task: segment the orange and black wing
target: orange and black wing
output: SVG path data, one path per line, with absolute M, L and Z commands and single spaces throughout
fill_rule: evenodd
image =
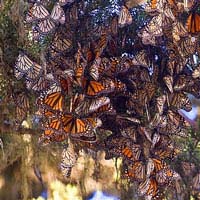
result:
M 193 33 L 195 33 L 200 32 L 200 15 L 194 12 L 190 14 L 187 20 L 187 21 L 186 25 L 187 23 L 188 32 Z

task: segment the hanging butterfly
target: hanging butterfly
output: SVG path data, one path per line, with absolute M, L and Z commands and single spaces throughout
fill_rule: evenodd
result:
M 47 18 L 47 16 L 48 18 L 50 14 L 49 11 L 41 4 L 43 3 L 37 2 L 28 10 L 28 13 L 27 13 L 25 21 L 28 23 L 30 23 L 34 21 L 43 20 Z
M 156 174 L 160 171 L 166 168 L 166 163 L 163 161 L 159 159 L 153 158 L 149 158 L 147 162 L 146 169 L 146 174 L 148 179 L 149 177 Z
M 61 163 L 60 164 L 60 168 L 62 173 L 65 178 L 69 177 L 71 174 L 72 167 L 75 165 L 77 160 L 78 156 L 75 152 L 73 147 L 71 143 L 70 143 L 68 147 L 66 148 L 68 149 L 63 149 L 61 157 L 62 157 Z
M 178 41 L 182 38 L 180 37 L 184 37 L 188 36 L 188 33 L 186 29 L 181 22 L 177 21 L 176 21 L 171 25 L 173 26 L 172 33 L 173 39 L 176 41 Z
M 52 57 L 55 57 L 55 55 L 59 55 L 65 52 L 70 50 L 72 47 L 72 40 L 70 39 L 70 35 L 67 37 L 65 37 L 62 35 L 55 34 L 55 37 L 54 37 L 52 42 L 49 48 L 49 51 Z
M 195 33 L 193 34 L 200 32 L 200 15 L 194 11 L 188 16 L 186 24 L 188 32 L 191 33 Z
M 145 164 L 141 161 L 137 161 L 132 164 L 128 165 L 128 170 L 127 168 L 126 176 L 127 176 L 131 179 L 139 181 L 143 181 L 145 178 Z
M 50 118 L 44 125 L 43 123 L 44 132 L 41 137 L 40 140 L 41 140 L 40 143 L 42 142 L 41 138 L 43 139 L 45 138 L 49 140 L 51 142 L 60 142 L 66 140 L 68 137 L 68 135 L 64 133 L 62 127 L 62 123 L 60 119 L 54 118 Z
M 162 115 L 164 110 L 164 106 L 166 101 L 166 97 L 167 99 L 166 95 L 161 95 L 163 96 L 159 96 L 156 100 L 156 106 L 159 114 Z
M 19 93 L 21 94 L 13 94 L 13 96 L 12 97 L 16 106 L 16 122 L 17 128 L 18 128 L 26 117 L 29 111 L 30 106 L 28 97 L 23 93 Z
M 40 76 L 39 79 L 34 80 L 30 80 L 26 79 L 26 87 L 27 89 L 39 92 L 41 92 L 47 89 L 50 85 L 51 84 L 50 81 L 43 76 Z
M 167 167 L 163 169 L 156 173 L 156 181 L 157 181 L 159 185 L 167 185 L 167 186 L 172 183 L 172 181 L 180 179 L 180 175 L 178 173 L 171 169 Z
M 126 6 L 122 6 L 119 16 L 118 21 L 119 28 L 120 26 L 121 28 L 127 25 L 130 25 L 131 24 L 133 20 L 131 15 L 127 7 Z
M 27 58 L 29 57 L 24 54 L 26 53 L 20 53 L 17 58 L 15 65 L 15 69 L 19 72 L 16 73 L 21 72 L 23 74 L 28 73 L 26 72 L 30 71 L 31 67 L 32 69 L 34 65 L 34 62 L 29 58 Z
M 123 157 L 123 158 L 128 160 L 129 161 L 138 161 L 140 157 L 141 153 L 141 149 L 140 145 L 135 144 L 130 142 L 130 140 L 126 138 L 120 137 L 116 138 L 112 136 L 110 136 L 106 141 L 107 150 L 109 151 L 109 155 L 111 155 L 115 157 Z
M 138 188 L 139 192 L 140 195 L 143 196 L 144 196 L 149 199 L 156 198 L 156 196 L 157 196 L 159 192 L 158 188 L 158 184 L 156 180 L 153 178 L 147 178 L 146 180 L 140 183 Z
M 65 133 L 70 134 L 71 137 L 74 138 L 79 138 L 82 136 L 87 138 L 88 139 L 92 138 L 92 141 L 95 136 L 95 134 L 94 132 L 97 127 L 101 126 L 101 120 L 97 118 L 82 118 L 76 117 L 71 114 L 64 114 L 62 118 L 63 128 L 65 132 Z
M 102 97 L 98 97 L 94 99 L 86 99 L 83 101 L 76 107 L 75 112 L 76 113 L 79 115 L 85 115 L 95 112 L 97 112 L 99 108 L 101 108 L 103 106 L 110 104 L 110 99 L 108 97 L 104 97 L 104 96 Z
M 132 60 L 132 64 L 135 65 L 139 65 L 146 68 L 149 68 L 149 64 L 150 62 L 148 58 L 148 56 L 145 50 L 141 50 L 143 51 L 138 52 Z
M 58 2 L 56 3 L 55 3 L 51 13 L 51 19 L 56 23 L 64 24 L 65 22 L 65 13 L 62 7 L 61 7 L 59 2 Z
M 181 75 L 179 75 L 174 84 L 174 91 L 179 91 L 183 90 L 187 87 L 190 87 L 194 85 L 194 82 L 191 78 L 191 76 Z M 196 72 L 194 69 L 192 76 L 194 77 L 194 75 Z
M 123 128 L 120 130 L 121 134 L 123 137 L 131 139 L 133 142 L 136 142 L 137 137 L 137 133 L 135 129 L 135 127 L 131 126 L 132 127 L 127 127 Z
M 185 38 L 183 38 L 181 39 L 178 44 L 178 50 L 183 59 L 186 57 L 188 57 L 193 54 L 195 54 L 197 47 L 198 46 L 197 39 L 194 38 L 196 37 L 189 36 Z
M 166 148 L 162 147 L 164 148 L 154 149 L 154 152 L 153 153 L 156 158 L 157 156 L 157 158 L 162 160 L 167 159 L 173 159 L 180 153 L 180 149 L 175 147 L 164 147 Z
M 192 104 L 190 100 L 187 95 L 181 92 L 174 92 L 174 93 L 169 95 L 169 103 L 172 108 L 181 109 L 183 109 L 187 111 L 188 112 L 192 110 Z
M 196 191 L 199 191 L 200 189 L 200 173 L 196 173 L 198 174 L 194 177 L 193 176 L 192 183 L 192 189 Z
M 59 111 L 63 111 L 63 102 L 64 98 L 61 92 L 61 87 L 59 86 L 55 83 L 51 85 L 49 89 L 48 89 L 42 93 L 40 99 L 41 97 L 41 101 L 40 104 L 45 107 L 51 110 Z

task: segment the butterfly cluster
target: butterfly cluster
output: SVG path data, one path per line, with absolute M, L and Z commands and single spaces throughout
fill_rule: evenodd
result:
M 187 138 L 187 129 L 191 126 L 181 114 L 180 109 L 191 111 L 192 105 L 187 93 L 191 94 L 198 98 L 200 97 L 200 70 L 198 61 L 194 58 L 198 53 L 198 28 L 193 26 L 194 17 L 189 16 L 186 24 L 191 24 L 185 28 L 179 18 L 180 12 L 175 0 L 152 0 L 145 10 L 151 15 L 151 20 L 138 31 L 138 37 L 143 48 L 135 49 L 133 45 L 132 55 L 120 53 L 120 48 L 126 45 L 126 41 L 120 41 L 116 39 L 121 29 L 126 28 L 134 21 L 130 12 L 126 6 L 122 6 L 118 18 L 113 18 L 110 25 L 99 26 L 92 30 L 88 30 L 87 42 L 78 39 L 77 34 L 82 36 L 77 28 L 84 22 L 80 6 L 77 10 L 79 3 L 75 1 L 60 1 L 55 3 L 51 15 L 41 2 L 36 2 L 27 14 L 26 22 L 35 23 L 40 36 L 54 30 L 53 37 L 48 47 L 46 57 L 46 66 L 40 65 L 30 59 L 26 53 L 20 53 L 13 70 L 17 79 L 24 79 L 27 89 L 35 91 L 38 95 L 36 102 L 38 110 L 35 114 L 40 116 L 43 130 L 39 140 L 40 144 L 47 144 L 53 142 L 60 142 L 70 139 L 72 145 L 80 144 L 81 148 L 95 151 L 102 150 L 106 151 L 106 160 L 115 157 L 120 157 L 123 161 L 123 176 L 138 183 L 138 193 L 148 199 L 161 198 L 162 190 L 180 179 L 180 175 L 170 167 L 169 162 L 177 156 L 181 149 L 173 138 Z M 63 150 L 61 166 L 63 172 L 67 177 L 76 161 L 76 157 L 72 150 Z M 64 19 L 68 16 L 74 20 L 74 24 Z M 66 4 L 70 5 L 66 11 L 61 7 Z M 19 102 L 26 103 L 24 99 L 19 96 Z
M 30 26 L 29 30 L 29 34 L 32 40 L 34 41 L 38 41 L 44 36 L 54 32 L 56 28 L 59 24 L 63 25 L 64 24 L 66 19 L 65 16 L 65 12 L 63 8 L 66 4 L 69 4 L 75 2 L 72 0 L 63 0 L 65 1 L 60 0 L 54 4 L 53 9 L 52 7 L 51 13 L 45 6 L 45 0 L 43 3 L 39 0 L 32 2 L 31 4 L 30 2 L 30 6 L 27 12 L 25 19 L 25 23 L 29 26 Z M 47 6 L 49 2 L 46 1 Z

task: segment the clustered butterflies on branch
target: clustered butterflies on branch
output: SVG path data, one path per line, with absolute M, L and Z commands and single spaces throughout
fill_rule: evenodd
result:
M 124 171 L 122 175 L 139 184 L 138 190 L 140 195 L 144 195 L 146 199 L 161 198 L 163 190 L 181 179 L 180 175 L 168 163 L 177 156 L 181 149 L 173 138 L 180 137 L 187 138 L 190 125 L 186 119 L 179 113 L 180 108 L 191 112 L 192 106 L 187 94 L 188 92 L 198 98 L 200 97 L 200 71 L 198 62 L 193 62 L 193 55 L 199 52 L 199 43 L 198 39 L 200 30 L 199 17 L 196 11 L 198 3 L 194 4 L 186 21 L 186 28 L 177 16 L 181 14 L 175 0 L 152 0 L 150 4 L 146 7 L 146 11 L 152 16 L 151 20 L 140 30 L 136 36 L 141 41 L 143 49 L 133 49 L 134 57 L 127 54 L 123 56 L 116 51 L 121 42 L 116 39 L 121 29 L 125 28 L 131 24 L 134 20 L 127 6 L 122 6 L 119 16 L 111 20 L 110 25 L 105 27 L 101 26 L 90 32 L 86 42 L 77 39 L 77 32 L 83 23 L 79 16 L 82 12 L 76 8 L 80 2 L 72 1 L 60 1 L 55 4 L 51 13 L 47 10 L 41 2 L 36 2 L 30 9 L 26 17 L 26 22 L 33 23 L 37 30 L 39 37 L 48 33 L 53 34 L 52 40 L 48 47 L 46 56 L 47 62 L 46 69 L 32 60 L 24 51 L 20 53 L 14 67 L 14 72 L 17 79 L 24 79 L 27 89 L 35 91 L 38 95 L 36 103 L 38 108 L 36 114 L 41 117 L 43 132 L 39 140 L 39 144 L 47 144 L 53 142 L 61 142 L 70 139 L 69 147 L 63 150 L 62 156 L 61 169 L 66 176 L 70 175 L 71 168 L 75 165 L 77 157 L 75 150 L 75 146 L 93 151 L 104 150 L 106 154 L 106 159 L 117 157 L 122 157 Z M 26 94 L 20 93 L 13 97 L 17 106 L 17 114 L 20 124 L 26 116 L 26 112 L 29 106 Z M 65 22 L 66 12 L 75 19 L 72 23 Z M 198 177 L 193 179 L 197 189 L 200 183 Z M 69 11 L 64 11 L 62 5 L 69 5 Z M 72 9 L 73 13 L 69 14 Z
M 36 1 L 32 7 L 31 6 L 26 15 L 26 17 L 25 22 L 29 24 L 31 23 L 32 25 L 32 36 L 33 40 L 37 40 L 43 35 L 49 34 L 49 33 L 53 32 L 58 24 L 64 24 L 65 22 L 65 13 L 63 8 L 61 7 L 74 2 L 73 0 L 69 0 L 63 1 L 61 0 L 56 3 L 55 3 L 51 13 L 50 13 L 40 1 Z

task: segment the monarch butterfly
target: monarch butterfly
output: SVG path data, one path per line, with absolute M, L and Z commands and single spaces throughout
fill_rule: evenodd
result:
M 17 68 L 14 68 L 14 75 L 18 81 L 19 80 L 24 76 L 24 73 L 19 71 Z
M 194 83 L 193 79 L 192 81 L 191 78 L 192 77 L 185 75 L 180 75 L 176 81 L 175 80 L 174 86 L 174 90 L 176 91 L 180 91 L 186 88 L 187 87 L 189 87 L 193 85 Z M 192 75 L 194 78 L 194 73 L 195 73 L 197 74 L 195 70 L 194 70 Z
M 68 138 L 68 134 L 65 133 L 62 128 L 62 121 L 60 119 L 56 118 L 55 119 L 54 113 L 52 117 L 52 115 L 49 116 L 45 115 L 48 117 L 48 121 L 44 124 L 43 125 L 44 133 L 40 136 L 39 143 L 45 144 L 46 143 L 56 142 L 60 142 L 66 140 Z
M 42 97 L 41 95 L 42 100 L 42 104 L 48 108 L 53 109 L 51 110 L 62 111 L 63 109 L 63 102 L 64 98 L 61 92 L 61 88 L 56 84 L 52 84 L 50 88 L 45 92 L 44 93 Z
M 146 168 L 146 174 L 148 179 L 153 172 L 155 167 L 154 164 L 153 160 L 150 158 L 149 157 Z
M 42 117 L 40 116 L 44 117 L 47 117 L 49 119 L 54 117 L 55 113 L 41 106 L 39 106 L 39 108 L 35 113 L 35 115 Z
M 75 95 L 71 97 L 70 101 L 69 112 L 75 112 L 75 109 L 79 106 L 77 105 L 81 104 L 81 102 L 85 99 L 85 95 L 80 93 L 75 93 Z
M 150 81 L 150 76 L 148 70 L 149 69 L 143 68 L 141 69 L 140 67 L 140 72 L 137 70 L 132 71 L 134 72 L 130 71 L 133 72 L 128 76 L 130 81 L 131 81 L 132 84 L 134 88 L 135 88 L 139 87 L 136 85 L 140 84 L 140 81 L 145 82 L 150 82 L 151 80 Z
M 42 20 L 47 18 L 50 14 L 48 10 L 39 2 L 37 2 L 32 6 L 34 7 L 31 7 L 27 14 L 26 18 L 26 22 L 29 23 L 36 20 Z
M 181 38 L 179 37 L 185 37 L 189 34 L 188 33 L 186 29 L 181 22 L 177 21 L 173 23 L 172 26 L 173 27 L 172 32 L 173 38 L 175 41 L 179 41 Z
M 63 149 L 61 156 L 62 159 L 60 164 L 60 168 L 62 173 L 64 177 L 68 177 L 70 176 L 72 167 L 76 164 L 76 163 L 78 156 L 75 152 L 71 143 L 67 148 L 68 149 Z
M 72 89 L 73 75 L 74 75 L 73 70 L 69 69 L 67 69 L 63 71 L 59 69 L 55 71 L 54 76 L 56 76 L 56 81 L 58 84 L 59 86 L 60 84 L 61 90 L 64 91 L 62 92 L 66 94 L 70 94 L 72 93 Z
M 100 108 L 103 106 L 108 105 L 110 103 L 110 99 L 107 97 L 98 97 L 94 99 L 88 99 L 83 101 L 76 107 L 75 112 L 80 115 L 87 114 L 95 112 Z
M 138 89 L 140 90 L 136 90 L 134 94 L 131 95 L 131 99 L 130 100 L 134 102 L 138 102 L 137 103 L 144 106 L 146 103 L 148 99 L 147 95 L 147 91 L 143 89 Z
M 42 76 L 40 77 L 39 78 L 39 79 L 34 80 L 30 80 L 26 79 L 26 88 L 30 90 L 30 89 L 36 91 L 42 91 L 49 87 L 50 85 L 49 81 L 44 77 Z
M 151 149 L 153 149 L 158 142 L 159 142 L 161 137 L 159 133 L 157 132 L 156 131 L 153 135 Z
M 105 72 L 109 75 L 107 76 L 114 76 L 112 75 L 117 74 L 117 69 L 118 67 L 116 66 L 119 66 L 119 62 L 120 62 L 118 58 L 114 57 L 110 59 L 107 64 L 108 64 L 107 68 L 107 72 Z
M 188 32 L 191 33 L 196 33 L 200 32 L 200 15 L 197 13 L 193 12 L 188 16 L 186 24 Z
M 170 93 L 173 93 L 173 77 L 169 75 L 168 75 L 164 77 L 163 76 L 163 80 L 168 89 L 169 89 Z
M 67 79 L 61 77 L 60 79 L 59 77 L 59 80 L 61 87 L 65 94 L 71 94 L 72 92 L 72 79 L 71 81 L 70 77 L 65 78 Z
M 85 67 L 81 65 L 78 65 L 74 70 L 74 83 L 79 86 L 82 87 L 82 84 L 84 80 L 83 74 L 84 76 Z
M 192 180 L 192 186 L 193 190 L 198 191 L 200 190 L 200 173 L 198 173 Z
M 53 21 L 55 22 L 59 22 L 57 23 L 64 24 L 65 22 L 65 13 L 63 9 L 58 2 L 56 3 L 55 3 L 51 13 L 51 19 L 55 20 Z
M 197 46 L 197 40 L 190 36 L 189 36 L 185 38 L 183 38 L 181 39 L 178 44 L 178 50 L 180 54 L 183 58 L 185 57 L 189 57 L 190 55 L 195 54 L 195 53 Z
M 72 42 L 70 38 L 65 38 L 64 36 L 64 39 L 62 34 L 62 38 L 57 34 L 56 34 L 51 44 L 50 48 L 58 52 L 58 53 L 62 53 L 71 49 L 72 45 Z
M 95 116 L 106 115 L 106 114 L 109 115 L 107 114 L 113 115 L 117 114 L 116 113 L 115 109 L 113 108 L 112 104 L 109 104 L 102 106 L 99 108 L 98 109 L 93 115 Z
M 20 53 L 17 58 L 15 65 L 15 68 L 22 73 L 24 73 L 24 74 L 28 72 L 32 67 L 33 69 L 34 63 L 31 59 L 29 59 L 24 53 Z
M 174 170 L 170 169 L 167 167 L 165 168 L 160 171 L 156 173 L 156 181 L 157 181 L 159 185 L 167 185 L 165 184 L 169 185 L 173 180 L 177 180 L 180 179 L 180 175 L 176 172 Z
M 99 73 L 99 69 L 101 62 L 101 58 L 99 57 L 97 58 L 93 61 L 93 63 L 90 67 L 89 71 L 90 75 L 94 80 L 98 81 L 100 74 Z
M 80 119 L 82 118 L 74 117 L 73 115 L 69 114 L 65 114 L 62 118 L 63 128 L 65 132 L 70 134 L 73 137 L 77 137 L 83 135 L 83 136 L 86 135 L 86 136 L 92 134 L 93 130 L 97 128 L 97 127 L 101 125 L 99 122 L 99 119 L 95 118 L 86 118 Z
M 95 54 L 95 58 L 97 58 L 101 56 L 108 43 L 108 37 L 107 33 L 103 33 L 105 34 L 102 34 L 97 42 L 97 44 L 95 46 L 94 52 Z
M 83 89 L 86 95 L 91 96 L 96 96 L 98 95 L 106 92 L 106 88 L 104 87 L 102 83 L 95 81 L 87 79 L 84 79 L 83 82 Z
M 166 95 L 163 95 L 159 96 L 156 100 L 156 106 L 159 114 L 162 115 L 163 113 L 164 107 L 166 100 Z
M 127 174 L 127 176 L 132 179 L 140 181 L 144 180 L 145 176 L 145 166 L 143 162 L 141 161 L 135 161 L 137 162 L 132 163 L 134 164 L 128 165 Z
M 133 20 L 131 15 L 127 7 L 126 6 L 122 6 L 119 16 L 118 21 L 119 27 L 125 27 L 123 26 L 131 24 Z
M 145 51 L 143 50 L 138 53 L 136 55 L 132 60 L 132 64 L 134 65 L 138 65 L 142 66 L 146 68 L 150 68 L 149 67 L 150 60 L 149 62 L 148 57 Z
M 138 188 L 140 196 L 141 195 L 145 195 L 145 197 L 152 198 L 153 198 L 157 196 L 159 191 L 158 189 L 158 185 L 157 181 L 153 178 L 147 178 L 146 180 L 139 184 L 139 188 Z
M 56 27 L 55 24 L 50 17 L 46 19 L 43 19 L 45 20 L 39 22 L 38 25 L 38 31 L 43 34 L 47 34 L 53 32 L 53 31 L 55 28 Z
M 151 7 L 152 9 L 156 9 L 157 1 L 158 0 L 151 0 Z
M 183 137 L 188 137 L 188 133 L 186 128 L 184 128 L 183 124 L 182 127 L 178 127 L 174 125 L 171 121 L 168 121 L 168 122 L 165 127 L 159 127 L 158 129 L 161 134 L 165 134 L 176 135 Z M 184 123 L 185 125 L 185 122 Z
M 163 34 L 162 26 L 163 24 L 163 14 L 159 14 L 159 15 L 153 17 L 149 23 L 142 29 L 138 36 L 143 38 L 145 41 L 145 39 L 147 40 L 153 38 L 151 37 L 155 37 L 162 36 Z
M 174 93 L 170 95 L 169 96 L 169 102 L 171 106 L 177 109 L 183 109 L 189 112 L 190 111 L 192 110 L 192 105 L 190 100 L 187 96 L 186 94 L 179 92 L 175 92 L 177 93 Z
M 150 122 L 149 125 L 150 128 L 165 128 L 167 124 L 167 117 L 165 115 L 161 115 L 158 113 L 156 113 Z
M 151 177 L 149 176 L 152 175 L 156 173 L 156 174 L 160 171 L 166 168 L 166 163 L 163 161 L 159 159 L 153 158 L 149 158 L 147 164 L 147 177 Z
M 153 83 L 149 82 L 148 82 L 144 84 L 144 88 L 147 92 L 148 100 L 149 102 L 153 97 L 155 93 L 156 89 L 157 86 Z
M 44 135 L 50 137 L 54 135 L 59 133 L 60 131 L 61 133 L 62 124 L 60 120 L 56 118 L 54 119 L 49 119 L 48 122 L 46 122 L 43 126 L 45 130 L 44 133 Z
M 141 149 L 140 145 L 133 144 L 133 146 L 132 144 L 129 148 L 129 146 L 124 146 L 126 147 L 122 148 L 121 153 L 121 155 L 129 160 L 135 161 L 139 160 L 139 158 L 141 154 Z
M 34 64 L 32 68 L 25 74 L 26 79 L 35 81 L 38 77 L 42 74 L 43 70 L 42 66 L 41 66 L 38 64 L 34 62 Z
M 118 31 L 118 21 L 117 17 L 113 17 L 111 21 L 110 27 L 110 31 L 112 35 L 117 35 Z
M 163 160 L 164 159 L 174 159 L 178 154 L 179 152 L 180 154 L 180 149 L 178 148 L 172 147 L 174 148 L 165 147 L 167 148 L 164 148 L 154 149 L 154 155 L 159 159 Z
M 132 63 L 131 64 L 132 61 L 127 57 L 125 56 L 121 58 L 119 64 L 120 65 L 116 65 L 116 73 L 115 71 L 116 74 L 123 73 L 127 72 L 130 68 Z
M 169 120 L 171 120 L 171 123 L 175 125 L 177 127 L 183 127 L 181 126 L 186 127 L 190 127 L 190 126 L 189 122 L 185 121 L 187 120 L 177 112 L 171 111 L 173 110 L 168 110 L 167 117 L 168 115 Z
M 142 126 L 139 126 L 137 130 L 138 130 L 139 134 L 143 135 L 151 142 L 152 142 L 151 135 L 152 133 L 150 129 L 146 127 Z
M 29 100 L 27 96 L 23 93 L 18 93 L 20 94 L 13 94 L 13 97 L 12 95 L 15 105 L 16 103 L 16 119 L 17 125 L 21 125 L 22 122 L 25 118 L 26 117 L 30 107 Z
M 131 126 L 133 127 L 129 127 L 123 128 L 121 129 L 120 132 L 121 133 L 123 137 L 131 139 L 133 142 L 136 142 L 137 138 L 137 133 L 135 129 L 135 127 Z

